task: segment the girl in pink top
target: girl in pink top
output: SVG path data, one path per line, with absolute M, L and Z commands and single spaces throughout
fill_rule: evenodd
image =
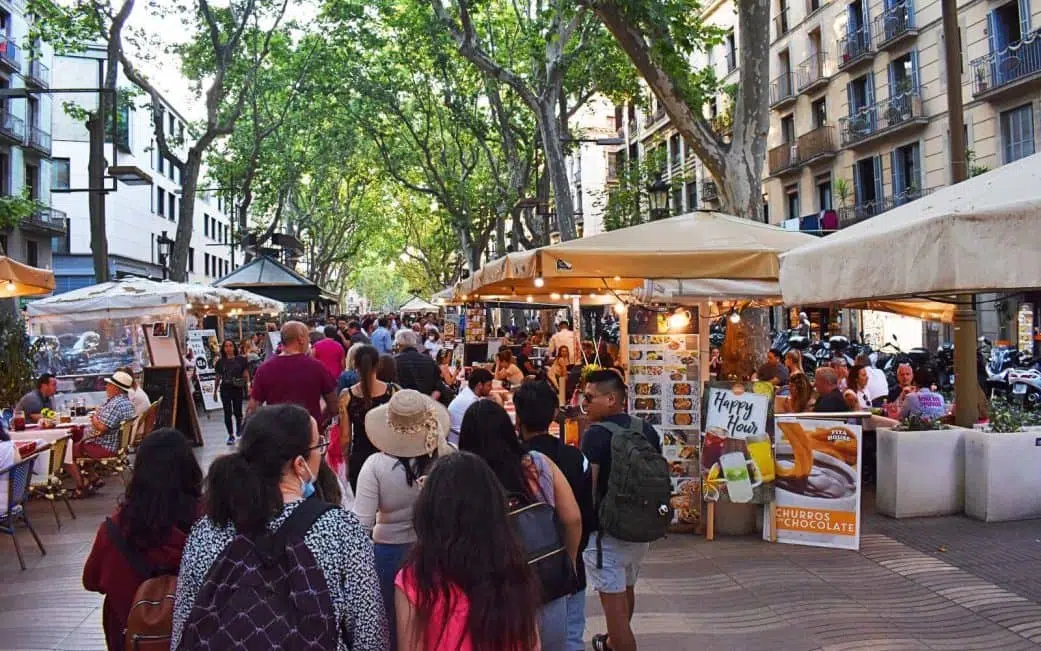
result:
M 504 489 L 485 462 L 475 455 L 461 451 L 438 460 L 426 480 L 414 507 L 414 523 L 417 541 L 396 580 L 397 651 L 539 651 L 536 617 L 540 599 L 538 582 L 526 563 L 525 555 L 509 524 Z

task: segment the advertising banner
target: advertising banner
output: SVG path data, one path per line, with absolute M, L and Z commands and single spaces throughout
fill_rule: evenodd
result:
M 765 504 L 772 502 L 775 468 L 770 431 L 772 423 L 773 387 L 770 383 L 708 382 L 705 389 L 704 410 L 704 424 L 700 460 L 703 496 L 706 501 Z
M 693 531 L 700 522 L 701 499 L 698 469 L 698 437 L 700 425 L 700 366 L 697 309 L 689 307 L 681 319 L 667 319 L 673 313 L 633 306 L 629 310 L 628 350 L 630 387 L 629 396 L 629 413 L 654 425 L 661 438 L 663 454 L 670 465 L 673 488 L 672 505 L 675 512 L 672 531 Z
M 797 418 L 779 418 L 776 424 L 776 467 L 775 510 L 776 541 L 785 543 L 858 550 L 860 538 L 861 454 L 861 427 L 840 421 Z M 770 518 L 765 518 L 764 539 L 771 540 Z
M 195 374 L 200 387 L 205 409 L 209 411 L 222 408 L 219 396 L 213 395 L 216 382 L 216 373 L 213 365 L 217 355 L 219 354 L 220 346 L 215 330 L 189 330 L 188 335 L 188 348 L 194 353 Z

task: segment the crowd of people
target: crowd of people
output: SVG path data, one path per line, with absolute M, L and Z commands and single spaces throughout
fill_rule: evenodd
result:
M 104 627 L 110 650 L 123 647 L 124 633 L 134 634 L 135 593 L 148 578 L 177 577 L 170 623 L 171 648 L 301 648 L 434 651 L 440 649 L 577 651 L 586 648 L 586 583 L 599 594 L 608 629 L 593 636 L 593 649 L 636 650 L 631 624 L 639 569 L 650 543 L 620 539 L 600 525 L 598 513 L 617 513 L 617 487 L 610 481 L 615 438 L 636 437 L 660 458 L 660 441 L 651 426 L 625 414 L 626 384 L 610 362 L 590 373 L 571 392 L 571 353 L 584 345 L 565 323 L 549 342 L 553 364 L 533 374 L 522 359 L 506 349 L 492 369 L 474 368 L 464 380 L 443 361 L 437 324 L 419 322 L 408 328 L 385 316 L 371 321 L 341 320 L 321 328 L 291 320 L 281 326 L 278 350 L 253 371 L 233 342 L 224 342 L 217 370 L 231 452 L 215 460 L 204 477 L 184 437 L 173 429 L 150 433 L 139 448 L 125 497 L 99 530 L 83 575 L 85 588 L 105 594 Z M 576 394 L 591 422 L 579 449 L 548 433 L 565 398 Z M 512 386 L 516 424 L 492 389 L 497 378 Z M 667 465 L 662 458 L 662 480 L 668 485 Z

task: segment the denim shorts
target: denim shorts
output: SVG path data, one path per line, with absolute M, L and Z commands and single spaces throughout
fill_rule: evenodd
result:
M 597 533 L 594 531 L 582 556 L 586 567 L 587 582 L 595 591 L 610 594 L 621 593 L 636 583 L 642 561 L 649 548 L 649 543 L 629 542 L 619 540 L 605 534 L 600 541 L 602 552 L 602 568 L 597 568 Z

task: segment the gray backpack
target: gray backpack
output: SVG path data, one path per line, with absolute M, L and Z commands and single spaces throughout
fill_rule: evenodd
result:
M 672 487 L 668 463 L 643 434 L 643 421 L 632 416 L 630 427 L 623 427 L 611 422 L 598 423 L 611 431 L 611 466 L 606 494 L 599 505 L 598 551 L 600 546 L 599 536 L 606 534 L 623 541 L 636 542 L 650 542 L 664 537 L 674 514 L 670 502 Z

